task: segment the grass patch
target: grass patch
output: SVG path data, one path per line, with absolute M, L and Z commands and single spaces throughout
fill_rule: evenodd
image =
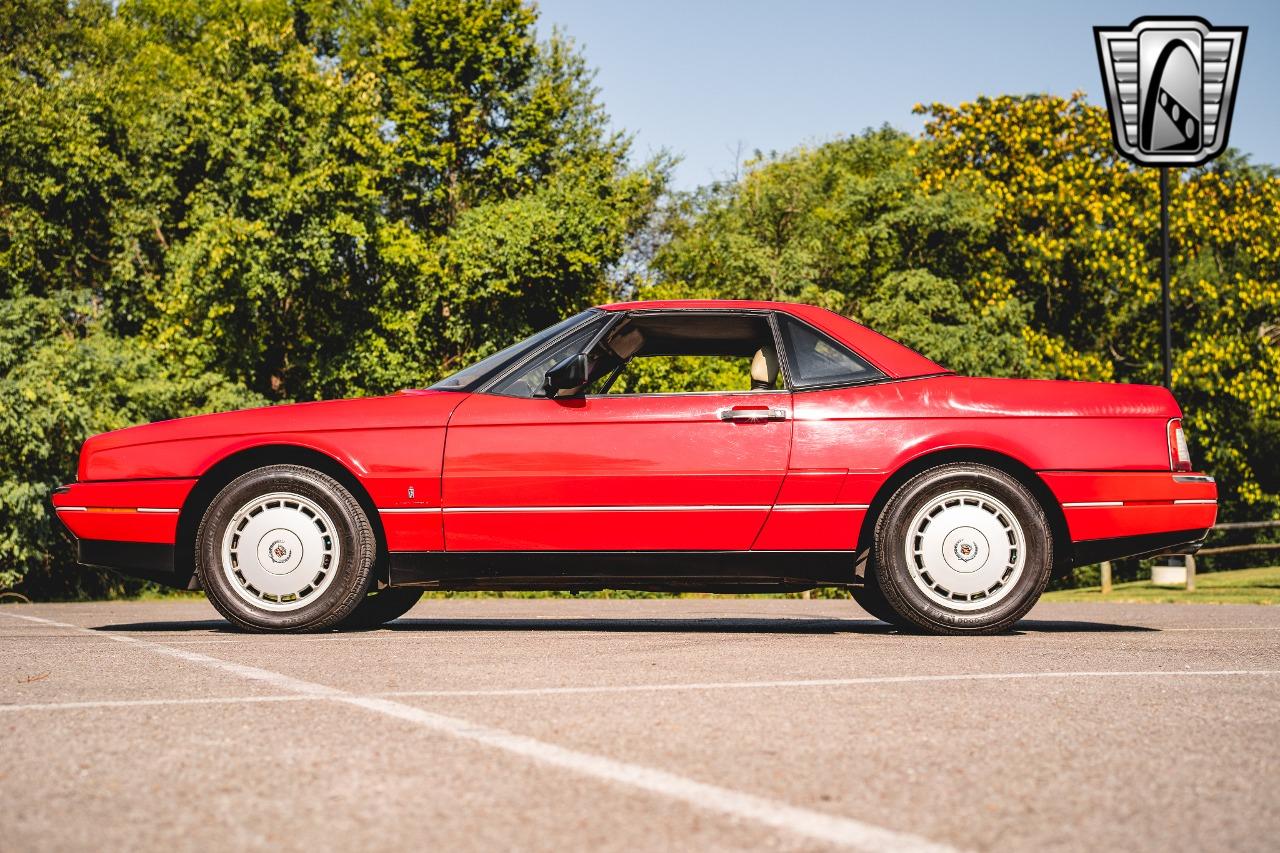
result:
M 1196 589 L 1190 592 L 1178 587 L 1156 587 L 1148 580 L 1114 584 L 1110 594 L 1102 596 L 1100 586 L 1048 592 L 1042 598 L 1046 601 L 1105 601 L 1161 603 L 1228 603 L 1273 605 L 1280 604 L 1280 566 L 1200 574 L 1196 575 Z

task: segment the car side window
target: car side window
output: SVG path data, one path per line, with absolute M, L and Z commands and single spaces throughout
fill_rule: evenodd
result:
M 564 359 L 583 350 L 600 330 L 606 319 L 602 318 L 578 330 L 519 367 L 510 375 L 502 379 L 490 389 L 490 393 L 528 398 L 545 396 L 544 388 L 547 371 Z
M 708 393 L 728 393 L 779 390 L 782 386 L 773 330 L 767 314 L 759 312 L 703 311 L 668 311 L 633 312 L 609 331 L 596 347 L 602 369 L 589 391 L 593 395 Z
M 870 381 L 884 377 L 880 371 L 833 339 L 807 324 L 787 315 L 779 314 L 778 318 L 785 348 L 793 386 L 797 388 L 816 387 Z

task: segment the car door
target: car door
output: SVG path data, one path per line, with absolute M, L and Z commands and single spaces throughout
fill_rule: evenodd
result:
M 490 393 L 473 393 L 454 413 L 447 432 L 442 482 L 445 548 L 454 551 L 748 551 L 770 511 L 786 472 L 791 441 L 791 394 L 785 390 L 744 390 L 704 393 L 606 394 L 564 398 L 524 397 Z
M 600 396 L 574 399 L 525 399 L 482 394 L 471 395 L 455 412 L 447 433 L 443 479 L 445 548 L 450 551 L 551 550 L 555 551 L 748 550 L 767 516 L 785 476 L 791 433 L 789 393 Z

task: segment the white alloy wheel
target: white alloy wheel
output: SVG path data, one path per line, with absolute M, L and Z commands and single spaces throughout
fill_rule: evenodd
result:
M 298 610 L 313 601 L 333 583 L 342 556 L 336 528 L 329 516 L 316 502 L 293 492 L 273 492 L 252 499 L 241 506 L 227 523 L 222 541 L 221 554 L 222 572 L 237 595 L 254 607 L 275 612 Z
M 1014 513 L 1001 501 L 980 491 L 960 489 L 946 492 L 929 501 L 912 518 L 905 547 L 906 565 L 916 587 L 931 601 L 944 608 L 955 611 L 971 611 L 989 607 L 1007 596 L 1016 586 L 1026 563 L 1026 542 L 1022 527 Z

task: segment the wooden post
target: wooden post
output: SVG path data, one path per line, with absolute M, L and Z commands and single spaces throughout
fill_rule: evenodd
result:
M 1104 595 L 1110 594 L 1112 590 L 1112 566 L 1110 561 L 1105 561 L 1100 564 L 1101 584 L 1101 593 Z
M 1184 558 L 1186 570 L 1186 589 L 1193 592 L 1196 588 L 1195 583 L 1196 563 L 1194 555 L 1186 555 Z

